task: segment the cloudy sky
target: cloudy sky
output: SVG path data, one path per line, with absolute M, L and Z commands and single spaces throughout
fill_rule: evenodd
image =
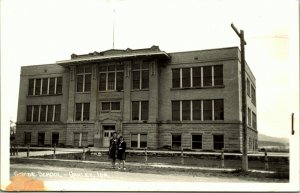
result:
M 10 120 L 16 121 L 20 68 L 22 66 L 53 63 L 60 60 L 69 59 L 72 53 L 81 54 L 112 49 L 113 10 L 115 10 L 115 48 L 120 49 L 130 48 L 135 49 L 158 45 L 162 51 L 171 52 L 237 46 L 239 45 L 239 39 L 229 24 L 234 23 L 237 28 L 245 30 L 246 48 L 246 59 L 256 78 L 258 129 L 260 133 L 280 137 L 288 137 L 290 133 L 291 112 L 295 113 L 297 127 L 299 114 L 299 88 L 298 31 L 297 0 L 185 0 L 114 0 L 1 0 L 1 80 L 2 126 L 8 126 Z

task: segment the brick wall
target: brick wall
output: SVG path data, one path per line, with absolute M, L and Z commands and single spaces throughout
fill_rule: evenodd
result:
M 213 150 L 213 134 L 224 134 L 224 149 L 230 151 L 239 151 L 240 140 L 239 129 L 239 124 L 161 124 L 159 128 L 159 147 L 172 147 L 172 134 L 182 134 L 182 144 L 181 144 L 184 149 L 192 149 L 192 134 L 202 134 L 202 150 Z
M 56 132 L 59 133 L 59 144 L 65 144 L 66 134 L 66 124 L 56 123 L 54 124 L 19 124 L 17 125 L 16 138 L 18 144 L 23 145 L 24 145 L 25 136 L 25 132 L 31 132 L 31 145 L 38 145 L 38 133 L 45 133 L 45 140 L 44 142 L 46 146 L 52 146 L 52 132 Z

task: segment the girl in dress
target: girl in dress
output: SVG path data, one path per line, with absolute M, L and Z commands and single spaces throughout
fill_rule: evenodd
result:
M 123 169 L 126 170 L 125 166 L 126 152 L 125 154 L 126 148 L 126 142 L 125 142 L 123 137 L 121 135 L 119 138 L 118 147 L 117 158 L 119 162 L 119 169 L 121 169 L 120 164 L 121 166 L 121 163 L 122 161 Z
M 116 160 L 118 147 L 117 134 L 118 133 L 114 132 L 113 135 L 112 139 L 110 140 L 109 153 L 109 157 L 111 158 L 112 164 L 112 168 L 115 168 L 115 164 Z

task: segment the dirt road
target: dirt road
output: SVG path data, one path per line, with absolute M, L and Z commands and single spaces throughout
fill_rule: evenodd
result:
M 104 169 L 82 168 L 59 167 L 47 165 L 43 166 L 35 164 L 10 164 L 10 171 L 11 177 L 18 176 L 24 176 L 35 179 L 42 180 L 47 191 L 48 190 L 55 190 L 53 191 L 68 190 L 72 191 L 79 190 L 168 190 L 177 186 L 176 190 L 197 190 L 201 189 L 200 183 L 220 183 L 224 182 L 228 183 L 243 182 L 251 183 L 251 181 L 237 178 L 231 178 L 207 177 L 183 175 L 150 174 L 138 173 L 134 173 L 116 169 Z

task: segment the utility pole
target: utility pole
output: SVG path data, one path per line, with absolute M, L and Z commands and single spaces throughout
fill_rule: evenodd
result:
M 248 157 L 247 150 L 248 152 L 247 143 L 247 107 L 246 88 L 246 83 L 245 60 L 245 50 L 244 46 L 246 45 L 246 41 L 244 39 L 244 31 L 242 30 L 238 31 L 236 27 L 235 27 L 232 22 L 231 26 L 236 33 L 239 37 L 240 38 L 241 54 L 241 69 L 242 89 L 242 121 L 243 129 L 242 142 L 243 140 L 242 147 L 242 151 L 243 155 L 242 156 L 242 170 L 244 171 L 248 171 Z
M 114 43 L 115 35 L 115 8 L 113 11 L 113 48 L 114 50 L 114 46 L 115 42 Z

